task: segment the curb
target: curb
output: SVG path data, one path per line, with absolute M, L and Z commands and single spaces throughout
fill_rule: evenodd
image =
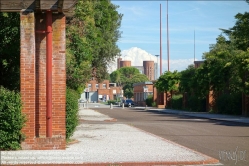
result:
M 181 115 L 192 117 L 207 119 L 213 120 L 224 121 L 229 122 L 240 123 L 245 124 L 249 124 L 249 122 L 241 121 L 230 119 L 226 119 L 211 117 L 200 116 L 186 112 L 169 112 L 164 110 L 160 110 L 159 110 L 150 109 L 146 111 L 150 111 L 159 112 L 170 114 Z M 239 116 L 238 118 L 240 118 Z
M 79 163 L 71 164 L 73 163 L 63 164 L 18 164 L 14 166 L 25 166 L 30 165 L 47 166 L 59 166 L 57 165 L 64 166 L 159 166 L 176 165 L 199 165 L 214 164 L 218 164 L 216 159 L 208 159 L 210 160 L 200 161 L 171 161 L 173 162 L 169 161 L 153 162 L 117 162 L 111 163 L 113 162 L 99 163 Z M 1 166 L 10 166 L 4 164 Z

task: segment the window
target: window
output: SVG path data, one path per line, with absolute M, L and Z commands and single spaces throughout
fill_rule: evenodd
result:
M 88 88 L 91 88 L 92 86 L 92 84 L 88 84 Z
M 103 88 L 106 89 L 106 84 L 103 84 Z
M 99 84 L 97 84 L 95 86 L 97 90 L 99 88 Z

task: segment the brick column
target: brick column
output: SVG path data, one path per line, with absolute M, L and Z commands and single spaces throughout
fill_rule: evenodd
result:
M 21 11 L 20 16 L 20 35 L 21 33 L 20 39 L 21 37 L 20 44 L 20 54 L 21 52 L 20 59 L 20 75 L 21 97 L 23 104 L 22 112 L 26 115 L 27 120 L 26 125 L 23 129 L 22 131 L 25 133 L 26 137 L 25 142 L 22 143 L 22 148 L 25 149 L 30 149 L 32 148 L 32 144 L 34 144 L 35 130 L 34 126 L 35 122 L 35 67 L 35 36 L 34 15 L 33 11 L 29 11 L 25 10 L 26 11 Z
M 34 14 L 33 12 L 22 11 L 20 15 L 21 21 L 21 88 L 21 93 L 23 105 L 23 109 L 22 112 L 26 114 L 27 120 L 26 125 L 23 129 L 24 134 L 26 135 L 26 139 L 22 144 L 22 149 L 65 149 L 66 145 L 66 114 L 65 110 L 66 96 L 66 74 L 65 51 L 66 47 L 65 30 L 65 16 L 62 14 L 53 13 L 53 21 L 52 26 L 53 30 L 52 53 L 52 112 L 53 119 L 52 124 L 52 138 L 46 138 L 46 36 L 45 32 L 46 24 L 46 14 L 42 13 L 38 13 Z
M 53 121 L 53 136 L 57 137 L 61 137 L 65 139 L 66 125 L 65 119 L 66 115 L 65 109 L 66 105 L 66 56 L 65 52 L 66 48 L 66 32 L 65 34 L 66 19 L 65 15 L 61 14 L 54 14 L 53 17 L 53 78 L 52 82 L 53 92 L 52 90 L 53 97 L 53 101 L 52 99 L 53 105 L 52 111 Z
M 66 143 L 66 127 L 65 118 L 66 86 L 66 74 L 65 51 L 66 47 L 65 44 L 65 16 L 62 14 L 52 14 L 52 31 L 53 35 L 52 48 L 52 108 L 52 138 L 46 138 L 46 34 L 41 32 L 46 31 L 46 13 L 35 13 L 36 23 L 36 74 L 36 86 L 37 84 L 36 93 L 36 134 L 35 145 L 33 149 L 65 149 Z

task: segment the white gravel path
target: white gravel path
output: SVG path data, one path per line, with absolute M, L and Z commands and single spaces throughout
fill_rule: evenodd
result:
M 56 164 L 63 163 L 98 163 L 107 162 L 111 163 L 116 162 L 147 162 L 178 161 L 201 161 L 209 159 L 209 157 L 179 145 L 138 129 L 129 125 L 114 123 L 108 124 L 82 124 L 77 127 L 77 129 L 72 138 L 78 140 L 79 142 L 68 146 L 65 150 L 32 150 L 10 151 L 5 151 L 1 152 L 1 160 L 2 164 L 25 164 L 29 163 L 36 164 L 43 164 L 52 163 Z M 79 115 L 85 120 L 103 121 L 111 118 L 96 111 L 86 109 L 88 110 L 80 110 Z

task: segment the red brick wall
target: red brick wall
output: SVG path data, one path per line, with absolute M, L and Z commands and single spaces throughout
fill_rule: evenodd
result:
M 65 117 L 66 87 L 65 54 L 65 16 L 62 14 L 53 14 L 53 22 L 52 26 L 53 30 L 52 65 L 52 138 L 46 138 L 46 34 L 40 32 L 46 30 L 46 14 L 35 14 L 35 18 L 33 13 L 28 15 L 21 14 L 21 90 L 22 100 L 24 104 L 23 111 L 27 116 L 28 120 L 23 130 L 26 136 L 26 140 L 22 145 L 23 149 L 65 149 Z M 36 27 L 36 34 L 34 31 L 34 27 Z
M 27 119 L 26 126 L 21 130 L 25 133 L 26 137 L 25 144 L 25 148 L 28 149 L 32 148 L 32 144 L 34 144 L 35 130 L 34 126 L 35 120 L 35 38 L 34 33 L 35 29 L 34 20 L 35 20 L 33 12 L 29 13 L 23 10 L 20 14 L 20 31 L 21 37 L 20 42 L 20 55 L 20 81 L 21 97 L 23 104 L 22 112 L 26 115 Z

